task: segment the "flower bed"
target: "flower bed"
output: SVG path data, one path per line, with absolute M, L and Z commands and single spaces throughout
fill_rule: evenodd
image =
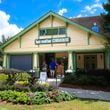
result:
M 53 102 L 57 102 L 66 101 L 72 100 L 76 97 L 66 92 L 56 90 L 49 92 L 33 92 L 35 93 L 29 92 L 21 92 L 9 90 L 7 91 L 0 91 L 0 101 L 5 101 L 14 103 L 27 104 L 39 104 L 37 105 L 41 104 L 45 104 Z

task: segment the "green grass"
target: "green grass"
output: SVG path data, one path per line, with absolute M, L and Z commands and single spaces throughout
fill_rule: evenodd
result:
M 0 110 L 110 110 L 110 102 L 98 101 L 88 101 L 90 100 L 86 101 L 82 101 L 77 99 L 77 100 L 70 101 L 66 102 L 56 103 L 49 104 L 39 105 L 22 105 L 16 104 L 18 105 L 14 104 L 16 105 L 10 104 L 9 103 L 7 104 L 2 102 L 1 104 L 0 102 Z

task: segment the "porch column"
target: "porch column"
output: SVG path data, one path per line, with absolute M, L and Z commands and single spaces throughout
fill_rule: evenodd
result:
M 110 71 L 110 51 L 106 51 L 105 54 L 105 65 L 106 69 L 109 69 Z
M 38 53 L 34 53 L 33 56 L 33 69 L 38 69 L 39 67 L 39 62 Z
M 76 72 L 76 67 L 77 69 L 76 62 L 77 64 L 76 59 L 76 53 L 73 53 L 73 71 Z
M 72 51 L 68 52 L 68 69 L 72 69 L 73 71 L 73 60 L 72 55 Z
M 69 52 L 68 53 L 68 69 L 72 68 L 71 69 L 74 71 L 72 72 L 76 72 L 76 54 L 71 51 Z
M 6 68 L 7 68 L 7 54 L 4 54 L 3 57 L 3 67 Z

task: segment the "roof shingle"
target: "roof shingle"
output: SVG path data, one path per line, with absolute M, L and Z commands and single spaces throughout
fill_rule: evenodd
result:
M 90 16 L 92 17 L 87 17 L 75 18 L 71 18 L 70 20 L 76 23 L 88 28 L 92 30 L 91 27 L 92 29 L 93 23 L 96 23 L 99 28 L 100 32 L 99 30 L 99 33 L 105 36 L 110 39 L 110 32 L 106 33 L 104 31 L 101 25 L 101 17 L 99 16 Z

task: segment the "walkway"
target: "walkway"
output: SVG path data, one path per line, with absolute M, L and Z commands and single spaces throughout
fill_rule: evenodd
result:
M 110 92 L 99 91 L 87 90 L 79 89 L 69 88 L 59 87 L 60 90 L 66 91 L 70 93 L 75 94 L 77 97 L 85 99 L 94 99 L 101 100 L 110 101 Z
M 77 89 L 71 88 L 59 87 L 60 91 L 61 90 L 66 91 L 75 95 L 79 98 L 86 99 L 92 99 L 101 100 L 110 101 L 110 92 L 98 91 L 91 90 Z M 57 86 L 56 84 L 56 79 L 51 79 L 51 78 L 46 81 L 51 85 L 55 87 L 58 87 L 58 86 L 61 82 L 61 81 L 59 78 L 57 81 Z

